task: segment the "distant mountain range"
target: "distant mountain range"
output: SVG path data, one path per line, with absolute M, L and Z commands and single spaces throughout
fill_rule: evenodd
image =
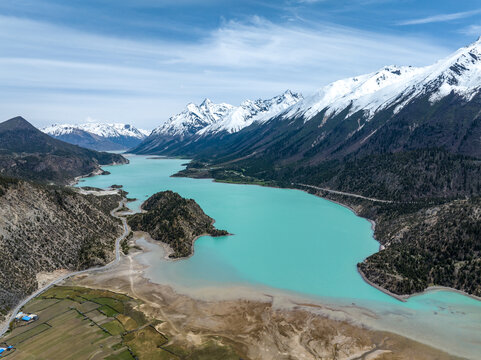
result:
M 0 124 L 0 175 L 20 178 L 42 182 L 65 183 L 72 181 L 75 177 L 95 172 L 102 172 L 100 165 L 119 164 L 128 163 L 127 159 L 120 155 L 86 149 L 53 138 L 43 133 L 21 117 L 15 117 Z
M 45 128 L 40 129 L 45 133 L 57 139 L 86 148 L 102 151 L 125 150 L 136 146 L 142 142 L 151 132 L 136 128 L 131 125 L 127 124 L 114 123 L 110 124 L 102 123 L 86 123 L 84 124 L 55 124 Z
M 171 118 L 163 125 L 155 129 L 149 137 L 132 152 L 138 153 L 208 156 L 225 157 L 229 161 L 247 156 L 258 158 L 282 159 L 283 163 L 300 161 L 310 165 L 331 159 L 338 159 L 350 154 L 365 154 L 431 147 L 441 147 L 453 153 L 481 156 L 480 136 L 481 130 L 479 115 L 481 96 L 481 41 L 477 41 L 433 65 L 421 68 L 388 66 L 376 72 L 334 82 L 320 89 L 317 93 L 304 99 L 299 95 L 290 92 L 266 101 L 246 102 L 235 108 L 227 104 L 214 105 L 206 100 L 199 108 L 190 103 L 184 112 Z
M 186 142 L 200 142 L 209 141 L 238 132 L 252 124 L 259 124 L 264 122 L 295 104 L 302 99 L 302 95 L 288 90 L 282 94 L 266 100 L 246 100 L 239 107 L 224 103 L 216 104 L 206 98 L 199 106 L 192 103 L 188 104 L 183 112 L 173 116 L 167 121 L 153 130 L 149 137 L 138 146 L 130 151 L 138 154 L 170 152 L 170 148 L 177 148 L 179 144 Z

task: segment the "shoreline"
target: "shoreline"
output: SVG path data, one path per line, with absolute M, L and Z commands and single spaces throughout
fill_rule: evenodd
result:
M 168 257 L 174 252 L 172 249 L 169 244 L 163 242 L 152 238 L 148 232 L 145 232 L 141 231 L 138 233 L 142 233 L 147 235 L 150 240 L 154 241 L 163 247 L 165 254 L 163 258 L 165 260 L 173 262 L 184 260 L 186 260 L 194 256 L 195 250 L 195 242 L 200 238 L 206 236 L 216 237 L 227 236 L 233 236 L 234 234 L 229 233 L 225 235 L 216 236 L 212 236 L 212 235 L 207 233 L 196 236 L 192 241 L 191 252 L 188 256 L 187 256 L 175 258 Z
M 401 302 L 407 302 L 407 298 L 404 296 L 395 294 L 386 289 L 385 289 L 369 280 L 361 270 L 356 265 L 357 272 L 366 283 L 380 291 L 400 301 Z
M 470 294 L 458 289 L 442 286 L 433 285 L 428 287 L 421 292 L 417 292 L 412 294 L 405 294 L 399 295 L 393 293 L 379 285 L 372 282 L 360 271 L 356 263 L 356 268 L 358 273 L 364 281 L 369 285 L 401 302 L 406 302 L 411 298 L 424 295 L 432 292 L 441 291 L 452 292 L 477 300 L 481 302 L 481 296 L 478 296 Z M 253 183 L 244 183 L 241 182 L 237 183 L 228 183 L 235 185 L 245 185 L 265 187 L 276 189 L 298 190 L 336 204 L 346 208 L 351 211 L 358 217 L 366 220 L 370 222 L 373 233 L 372 238 L 379 244 L 379 248 L 378 252 L 384 249 L 382 244 L 378 241 L 374 235 L 376 224 L 374 220 L 360 216 L 356 210 L 352 206 L 343 203 L 337 200 L 334 200 L 308 191 L 300 188 L 290 187 L 285 188 L 277 186 L 262 185 Z M 203 178 L 206 179 L 210 179 L 214 182 L 219 182 L 214 178 Z M 197 179 L 193 177 L 186 177 L 188 178 Z
M 356 269 L 361 278 L 369 285 L 401 302 L 405 302 L 411 298 L 436 291 L 445 291 L 457 293 L 479 301 L 481 301 L 481 297 L 464 292 L 454 288 L 439 286 L 431 286 L 425 289 L 421 292 L 410 294 L 406 294 L 398 295 L 393 293 L 379 285 L 372 282 L 361 272 L 356 263 Z M 378 252 L 383 250 L 383 245 L 378 241 L 374 235 L 376 224 L 374 220 L 360 216 L 354 207 L 336 200 L 331 199 L 327 197 L 321 196 L 315 193 L 312 193 L 305 189 L 294 187 L 288 187 L 284 188 L 278 186 L 264 185 L 252 183 L 240 183 L 228 183 L 235 185 L 245 185 L 265 187 L 279 189 L 298 190 L 336 204 L 348 209 L 356 216 L 370 222 L 372 231 L 373 231 L 372 238 L 379 244 L 379 248 Z M 173 259 L 168 257 L 168 255 L 173 252 L 167 244 L 151 239 L 163 245 L 166 255 L 166 260 L 173 261 L 188 259 L 194 255 L 195 248 L 194 250 L 195 241 L 202 236 L 210 236 L 209 234 L 197 236 L 192 243 L 192 253 L 187 257 Z M 159 160 L 168 159 L 182 159 L 184 158 L 170 157 L 166 157 L 162 158 L 158 157 Z M 214 178 L 210 177 L 202 179 L 209 179 L 213 182 L 219 182 Z M 78 177 L 78 178 L 89 177 L 90 175 Z M 194 177 L 183 176 L 183 177 L 197 179 Z M 191 159 L 184 159 L 187 161 L 191 161 Z M 229 233 L 227 236 L 234 235 Z M 135 156 L 140 156 L 133 154 L 129 154 Z M 212 223 L 215 224 L 215 218 Z M 172 178 L 175 174 L 170 175 Z M 126 164 L 118 164 L 122 166 Z
M 289 293 L 279 292 L 271 293 L 262 288 L 254 289 L 249 287 L 231 286 L 220 291 L 214 287 L 204 289 L 193 294 L 180 291 L 168 283 L 153 281 L 146 275 L 145 270 L 149 266 L 137 260 L 137 256 L 152 250 L 143 243 L 139 243 L 142 249 L 123 258 L 119 268 L 99 274 L 88 274 L 70 279 L 63 285 L 72 286 L 82 286 L 109 290 L 138 298 L 144 302 L 144 311 L 163 321 L 162 330 L 172 330 L 182 338 L 191 340 L 193 332 L 198 340 L 200 336 L 218 336 L 222 338 L 241 340 L 241 344 L 251 352 L 260 348 L 267 352 L 251 358 L 279 359 L 280 349 L 278 344 L 282 344 L 283 352 L 298 355 L 305 348 L 298 346 L 304 344 L 308 350 L 311 344 L 316 344 L 323 336 L 320 332 L 304 333 L 320 322 L 327 324 L 337 334 L 347 327 L 364 336 L 375 333 L 380 334 L 378 346 L 384 344 L 383 338 L 400 342 L 409 349 L 413 346 L 423 355 L 428 347 L 438 355 L 429 359 L 440 359 L 441 352 L 446 359 L 450 359 L 449 351 L 420 341 L 413 336 L 409 337 L 390 330 L 366 324 L 359 318 L 350 316 L 351 312 L 355 311 L 365 318 L 373 318 L 375 314 L 359 306 L 346 305 L 345 310 L 304 297 L 291 297 Z M 265 343 L 264 339 L 270 339 L 273 330 L 276 335 L 277 327 L 266 326 L 275 323 L 294 323 L 293 319 L 299 319 L 295 328 L 282 326 L 281 333 L 295 329 L 291 340 L 275 336 L 279 341 Z M 340 358 L 346 359 L 358 358 L 378 348 L 373 344 L 357 354 L 357 350 Z M 312 343 L 298 342 L 296 336 L 301 333 L 312 338 Z M 354 350 L 353 342 L 347 342 L 347 348 Z M 311 353 L 305 357 L 311 359 L 324 357 L 315 357 Z M 268 333 L 258 334 L 256 329 L 262 329 Z M 154 241 L 153 245 L 159 247 L 159 243 Z M 253 314 L 250 309 L 256 309 Z M 325 349 L 325 345 L 320 346 Z
M 430 293 L 442 291 L 450 292 L 459 294 L 481 302 L 481 297 L 464 292 L 464 291 L 448 287 L 434 285 L 428 287 L 424 290 L 421 292 L 414 293 L 409 295 L 400 295 L 403 296 L 407 301 L 411 298 L 424 295 Z
M 96 287 L 102 288 L 106 285 L 109 290 L 115 291 L 111 284 L 129 279 L 130 284 L 135 284 L 137 296 L 144 297 L 145 291 L 154 292 L 165 288 L 170 295 L 156 297 L 159 301 L 162 297 L 165 301 L 177 303 L 175 299 L 182 298 L 189 299 L 197 304 L 204 304 L 208 303 L 220 306 L 230 302 L 256 304 L 269 304 L 274 309 L 293 314 L 297 311 L 302 311 L 334 321 L 345 322 L 360 329 L 371 331 L 385 331 L 454 355 L 460 353 L 457 343 L 449 344 L 429 336 L 433 328 L 427 324 L 425 331 L 416 330 L 416 321 L 413 328 L 410 310 L 394 310 L 390 312 L 383 308 L 372 308 L 362 301 L 339 301 L 335 298 L 327 298 L 266 286 L 261 284 L 257 286 L 250 284 L 234 283 L 222 285 L 213 284 L 197 288 L 181 284 L 172 279 L 152 277 L 146 273 L 150 265 L 136 257 L 153 251 L 154 258 L 164 261 L 162 256 L 154 256 L 163 248 L 160 242 L 137 235 L 133 239 L 141 249 L 125 257 L 115 275 L 110 271 L 99 274 L 87 274 L 86 277 L 72 278 L 67 282 L 82 285 L 89 285 L 94 283 Z M 130 271 L 123 268 L 130 263 Z M 465 355 L 469 358 L 476 358 L 472 355 Z M 417 322 L 422 326 L 422 320 Z
M 78 184 L 81 179 L 95 176 L 104 175 L 108 175 L 111 173 L 106 173 L 106 171 L 102 169 L 102 166 L 115 166 L 126 165 L 130 162 L 127 158 L 127 163 L 117 163 L 115 162 L 111 164 L 107 164 L 99 165 L 99 168 L 94 170 L 87 174 L 77 176 L 67 184 L 64 186 L 70 187 L 74 187 Z

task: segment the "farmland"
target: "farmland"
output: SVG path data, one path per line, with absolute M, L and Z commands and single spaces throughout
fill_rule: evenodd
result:
M 169 340 L 168 336 L 158 331 L 155 327 L 162 322 L 158 320 L 147 319 L 139 309 L 141 302 L 125 295 L 108 291 L 79 287 L 55 286 L 27 304 L 21 310 L 38 314 L 39 320 L 25 325 L 21 323 L 13 323 L 10 330 L 1 341 L 14 346 L 15 350 L 1 357 L 9 360 L 18 359 L 119 359 L 123 360 L 144 359 L 239 359 L 229 348 L 219 349 L 217 345 L 207 344 L 199 349 L 185 349 Z

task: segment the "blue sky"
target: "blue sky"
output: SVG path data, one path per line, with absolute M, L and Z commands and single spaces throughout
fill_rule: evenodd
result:
M 270 97 L 289 89 L 308 95 L 327 83 L 341 78 L 374 71 L 388 64 L 423 66 L 431 63 L 481 36 L 481 2 L 471 0 L 456 1 L 388 0 L 242 0 L 236 1 L 222 0 L 1 0 L 0 8 L 0 120 L 21 114 L 38 126 L 64 122 L 77 123 L 94 120 L 106 122 L 126 122 L 149 129 L 154 127 L 181 110 L 189 102 L 200 103 L 206 96 L 217 102 L 237 104 L 248 98 Z

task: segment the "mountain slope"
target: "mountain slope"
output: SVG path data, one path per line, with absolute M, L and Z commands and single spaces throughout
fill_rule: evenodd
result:
M 0 123 L 0 174 L 3 175 L 28 179 L 44 182 L 68 183 L 78 176 L 85 175 L 97 171 L 101 171 L 100 165 L 128 163 L 124 157 L 118 154 L 113 154 L 85 149 L 53 138 L 41 132 L 20 116 Z
M 128 124 L 121 124 L 87 123 L 74 125 L 68 124 L 56 124 L 42 129 L 43 132 L 57 139 L 76 145 L 96 150 L 110 151 L 115 150 L 125 150 L 136 146 L 148 136 L 149 132 L 134 127 Z
M 455 200 L 421 209 L 405 209 L 395 210 L 395 214 L 382 209 L 377 216 L 382 225 L 376 234 L 383 244 L 385 249 L 369 257 L 358 265 L 360 271 L 370 280 L 397 294 L 410 294 L 423 291 L 427 287 L 435 285 L 455 288 L 477 296 L 481 296 L 481 198 L 475 198 Z
M 0 177 L 0 252 L 2 256 L 0 263 L 0 318 L 22 298 L 36 290 L 38 286 L 36 274 L 43 271 L 49 272 L 59 269 L 77 270 L 107 263 L 114 258 L 114 240 L 121 232 L 122 228 L 117 220 L 110 215 L 110 211 L 117 207 L 121 199 L 119 195 L 96 196 L 92 195 L 82 195 L 70 189 L 55 186 L 41 185 L 17 179 Z
M 199 106 L 189 103 L 185 111 L 172 117 L 165 123 L 153 130 L 150 136 L 130 152 L 139 154 L 168 153 L 174 153 L 188 144 L 205 142 L 238 132 L 254 123 L 261 123 L 280 113 L 302 99 L 302 95 L 287 90 L 282 94 L 266 100 L 259 99 L 254 101 L 247 100 L 237 107 L 227 104 L 214 104 L 208 98 Z

